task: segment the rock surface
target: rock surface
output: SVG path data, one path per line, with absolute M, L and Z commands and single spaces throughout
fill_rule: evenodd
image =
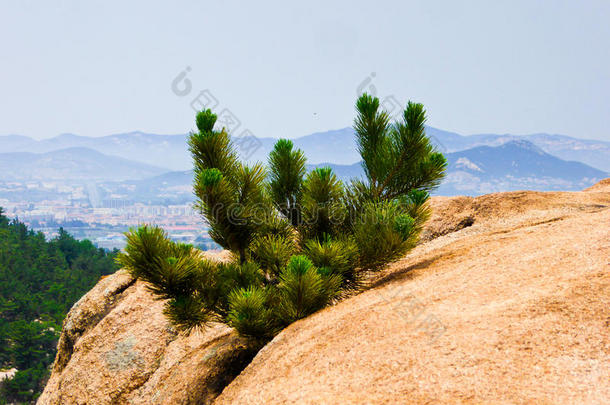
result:
M 163 301 L 154 300 L 144 283 L 136 282 L 122 270 L 112 275 L 104 278 L 73 307 L 65 320 L 51 377 L 37 404 L 191 404 L 210 403 L 254 355 L 242 339 L 224 325 L 216 325 L 201 332 L 194 332 L 187 336 L 178 335 L 168 324 L 162 312 Z
M 404 259 L 392 265 L 371 281 L 370 289 L 291 325 L 261 350 L 239 376 L 226 385 L 251 356 L 241 339 L 221 324 L 189 337 L 175 335 L 161 313 L 162 302 L 154 301 L 144 286 L 121 272 L 104 279 L 75 306 L 67 317 L 51 379 L 38 403 L 43 404 L 109 404 L 113 403 L 162 404 L 210 403 L 215 399 L 216 404 L 313 403 L 609 403 L 610 395 L 610 182 L 606 181 L 580 193 L 509 192 L 476 197 L 434 197 L 434 213 L 425 230 L 422 243 Z

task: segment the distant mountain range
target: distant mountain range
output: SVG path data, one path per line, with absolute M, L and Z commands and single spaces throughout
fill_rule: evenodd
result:
M 542 191 L 561 190 L 581 190 L 608 176 L 608 173 L 580 162 L 563 160 L 544 151 L 531 142 L 523 140 L 512 140 L 498 146 L 480 146 L 457 152 L 445 153 L 449 164 L 445 180 L 435 193 L 441 195 L 457 195 L 462 194 L 477 195 L 501 191 L 524 190 L 538 190 Z
M 166 172 L 166 169 L 114 156 L 104 154 L 89 148 L 74 147 L 43 153 L 20 152 L 0 153 L 0 180 L 16 180 L 27 181 L 34 180 L 43 181 L 48 180 L 85 181 L 99 181 L 140 179 L 147 178 Z
M 607 173 L 579 162 L 564 161 L 543 151 L 530 141 L 510 141 L 497 147 L 483 146 L 477 147 L 458 152 L 446 153 L 448 164 L 447 177 L 441 186 L 435 191 L 434 195 L 478 195 L 492 192 L 516 190 L 581 190 L 606 177 Z M 191 186 L 193 179 L 193 172 L 189 170 L 171 172 L 147 179 L 122 183 L 120 190 L 114 192 L 127 193 L 127 198 L 133 199 L 144 198 L 152 198 L 151 192 L 161 190 L 161 194 L 173 195 L 183 201 L 192 198 Z M 340 165 L 332 163 L 323 163 L 307 166 L 308 170 L 318 167 L 330 166 L 339 178 L 345 182 L 353 178 L 362 178 L 364 174 L 361 162 L 348 165 Z
M 523 190 L 581 190 L 608 176 L 608 173 L 579 162 L 562 160 L 545 152 L 531 142 L 523 140 L 512 140 L 498 146 L 480 146 L 462 151 L 444 154 L 448 161 L 447 175 L 443 183 L 436 191 L 435 195 L 457 195 L 461 194 L 476 195 L 500 191 Z M 348 165 L 327 164 L 314 165 L 310 167 L 330 166 L 337 175 L 344 180 L 365 175 L 359 163 Z
M 0 180 L 66 180 L 109 183 L 107 195 L 115 194 L 128 195 L 134 198 L 154 195 L 182 199 L 188 198 L 192 181 L 191 160 L 187 148 L 187 135 L 159 135 L 133 132 L 96 138 L 66 134 L 50 139 L 39 141 L 23 136 L 0 136 L 0 176 Z M 429 127 L 426 132 L 448 159 L 449 165 L 446 179 L 436 194 L 446 195 L 465 194 L 476 195 L 490 192 L 520 189 L 545 190 L 580 190 L 607 176 L 610 169 L 610 142 L 577 139 L 559 135 L 537 134 L 524 136 L 488 134 L 465 136 Z M 317 133 L 295 139 L 294 143 L 306 153 L 310 169 L 317 166 L 330 165 L 342 180 L 363 176 L 352 128 Z M 265 161 L 276 140 L 272 138 L 260 138 L 259 148 L 250 156 L 249 161 Z
M 25 152 L 44 153 L 67 148 L 78 147 L 90 148 L 99 152 L 174 171 L 191 169 L 191 160 L 186 143 L 187 135 L 161 135 L 138 132 L 125 133 L 94 138 L 70 134 L 63 134 L 53 138 L 38 141 L 28 137 L 16 135 L 0 136 L 0 152 Z M 610 171 L 610 142 L 578 139 L 562 135 L 541 134 L 523 135 L 497 134 L 485 134 L 465 136 L 431 127 L 427 127 L 427 132 L 439 149 L 446 153 L 456 152 L 480 146 L 498 146 L 512 140 L 528 140 L 545 152 L 565 160 L 579 161 L 606 172 Z M 294 144 L 304 151 L 310 164 L 317 164 L 325 162 L 346 165 L 358 162 L 360 157 L 357 151 L 352 128 L 341 129 L 317 133 L 293 139 Z M 258 148 L 247 149 L 249 161 L 265 161 L 274 144 L 277 140 L 273 138 L 259 138 Z
M 0 136 L 0 152 L 22 152 L 45 153 L 68 148 L 87 148 L 104 154 L 111 155 L 157 167 L 163 167 L 167 170 L 177 170 L 190 168 L 191 162 L 186 143 L 187 135 L 161 135 L 138 132 L 119 134 L 100 137 L 89 137 L 71 134 L 63 134 L 49 139 L 37 140 L 27 137 L 18 135 Z
M 563 135 L 539 133 L 527 135 L 493 134 L 484 134 L 465 136 L 428 127 L 427 134 L 437 141 L 446 152 L 456 152 L 480 146 L 498 146 L 511 141 L 525 140 L 530 142 L 545 152 L 568 161 L 578 161 L 606 172 L 610 172 L 610 142 L 598 140 L 579 139 Z

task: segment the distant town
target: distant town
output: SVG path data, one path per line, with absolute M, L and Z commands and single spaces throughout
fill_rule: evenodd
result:
M 128 195 L 114 193 L 102 184 L 73 184 L 56 181 L 0 182 L 0 205 L 9 217 L 17 218 L 29 226 L 32 230 L 43 232 L 47 239 L 57 236 L 60 226 L 78 239 L 88 239 L 100 248 L 111 249 L 122 249 L 126 243 L 124 234 L 129 228 L 144 224 L 154 224 L 163 228 L 173 240 L 192 244 L 204 250 L 214 249 L 219 247 L 209 238 L 207 225 L 193 207 L 191 201 L 186 201 L 184 195 L 178 200 L 162 196 L 145 201 L 130 200 Z

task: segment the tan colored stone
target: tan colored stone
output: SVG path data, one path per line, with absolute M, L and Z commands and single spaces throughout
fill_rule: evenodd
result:
M 347 404 L 356 403 L 419 404 L 478 403 L 499 404 L 610 404 L 610 188 L 594 187 L 591 192 L 567 193 L 514 192 L 493 194 L 475 198 L 434 198 L 435 212 L 427 231 L 442 234 L 470 215 L 474 224 L 459 231 L 446 234 L 419 246 L 404 259 L 392 265 L 372 283 L 371 289 L 289 326 L 261 351 L 252 362 L 218 397 L 215 404 Z
M 37 404 L 120 404 L 124 403 L 143 404 L 189 404 L 210 403 L 228 382 L 251 358 L 253 354 L 242 339 L 224 325 L 217 324 L 202 332 L 196 331 L 186 336 L 179 335 L 171 328 L 162 312 L 163 301 L 155 300 L 142 282 L 136 282 L 122 270 L 112 275 L 104 278 L 72 308 L 65 321 L 51 378 Z M 209 255 L 216 259 L 223 256 Z

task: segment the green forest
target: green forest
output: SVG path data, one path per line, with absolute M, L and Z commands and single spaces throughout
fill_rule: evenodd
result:
M 117 251 L 110 252 L 97 248 L 88 240 L 79 241 L 60 228 L 58 236 L 47 241 L 42 233 L 31 230 L 20 221 L 7 218 L 0 207 L 0 371 L 16 368 L 17 372 L 12 378 L 0 381 L 0 404 L 11 403 L 31 403 L 40 395 L 49 374 L 49 369 L 55 357 L 57 343 L 63 320 L 72 305 L 85 293 L 94 286 L 101 276 L 113 273 L 117 268 L 114 261 Z

